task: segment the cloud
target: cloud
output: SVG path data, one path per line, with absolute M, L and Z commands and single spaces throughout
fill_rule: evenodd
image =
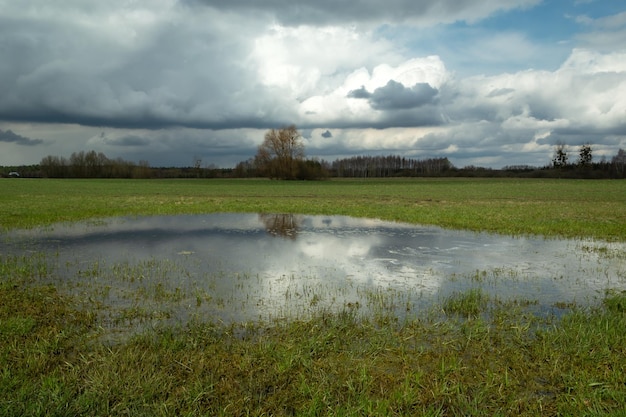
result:
M 410 22 L 423 25 L 433 25 L 441 23 L 449 23 L 457 21 L 473 21 L 484 18 L 496 12 L 529 7 L 538 4 L 541 0 L 488 0 L 477 2 L 470 0 L 423 0 L 419 1 L 403 0 L 388 0 L 384 2 L 373 0 L 361 0 L 349 2 L 338 2 L 330 0 L 269 0 L 261 2 L 253 0 L 189 0 L 188 4 L 201 4 L 221 10 L 226 9 L 235 11 L 252 10 L 258 13 L 270 15 L 283 25 L 328 25 L 358 23 L 365 24 L 375 22 Z
M 76 5 L 54 8 L 42 4 L 40 14 L 34 14 L 27 8 L 9 8 L 0 19 L 0 37 L 12 58 L 11 62 L 0 65 L 0 116 L 3 120 L 67 123 L 98 126 L 159 128 L 169 126 L 220 128 L 271 125 L 265 119 L 279 119 L 282 115 L 272 115 L 272 106 L 264 107 L 272 100 L 271 95 L 262 84 L 257 83 L 253 68 L 247 65 L 250 38 L 259 33 L 253 21 L 234 32 L 239 17 L 205 11 L 197 16 L 171 2 L 162 1 L 151 3 L 138 2 L 136 10 L 127 10 L 121 3 L 119 9 L 104 7 L 91 13 Z M 220 22 L 206 26 L 206 21 Z
M 0 129 L 0 142 L 11 143 L 24 146 L 32 146 L 44 143 L 43 139 L 33 139 L 16 134 L 12 130 L 8 130 L 4 131 Z
M 584 47 L 606 52 L 618 49 L 622 49 L 626 43 L 626 12 L 623 12 L 598 18 L 592 18 L 586 15 L 580 15 L 576 17 L 576 21 L 586 27 L 588 30 L 580 34 L 577 37 Z
M 379 110 L 387 110 L 410 109 L 422 106 L 433 102 L 433 98 L 437 95 L 437 90 L 433 88 L 427 83 L 419 83 L 410 88 L 406 88 L 400 83 L 390 80 L 386 85 L 375 90 L 369 99 L 372 108 Z
M 485 120 L 500 123 L 514 116 L 528 117 L 543 121 L 566 120 L 573 126 L 578 126 L 582 129 L 621 126 L 626 122 L 623 117 L 626 106 L 626 100 L 620 92 L 626 88 L 626 53 L 601 54 L 587 50 L 576 49 L 557 71 L 540 71 L 530 70 L 488 77 L 473 77 L 453 81 L 447 84 L 440 94 L 450 118 L 454 120 Z
M 550 158 L 549 144 L 558 139 L 572 144 L 591 139 L 609 152 L 626 145 L 626 51 L 626 14 L 596 12 L 599 3 L 572 5 L 564 11 L 540 0 L 429 0 L 416 2 L 407 0 L 339 2 L 334 1 L 238 0 L 118 0 L 90 5 L 76 0 L 4 2 L 0 22 L 0 55 L 12 58 L 0 61 L 0 123 L 3 160 L 40 160 L 43 147 L 25 146 L 46 143 L 45 151 L 62 155 L 93 148 L 115 158 L 150 159 L 152 164 L 189 164 L 194 154 L 228 167 L 253 155 L 267 129 L 294 123 L 305 132 L 310 155 L 336 155 L 354 152 L 392 152 L 431 156 L 444 155 L 464 161 L 506 162 L 517 153 L 528 155 L 528 163 Z M 569 27 L 583 28 L 581 33 L 551 32 L 562 20 L 546 26 L 547 17 L 532 26 L 522 24 L 548 10 L 550 19 L 561 17 Z M 562 18 L 564 14 L 587 17 L 578 19 Z
M 392 110 L 409 109 L 422 106 L 431 103 L 433 99 L 437 94 L 437 90 L 433 88 L 427 83 L 417 83 L 411 88 L 407 88 L 400 83 L 390 79 L 385 86 L 377 88 L 372 94 L 363 86 L 358 89 L 349 91 L 346 98 L 364 99 L 368 99 L 369 103 L 373 109 L 380 110 Z
M 73 123 L 82 125 L 140 129 L 178 127 L 216 130 L 247 127 L 263 129 L 294 122 L 306 128 L 328 123 L 328 127 L 391 127 L 395 122 L 401 125 L 441 123 L 440 112 L 433 108 L 425 108 L 417 115 L 405 111 L 430 104 L 438 88 L 450 77 L 439 57 L 408 57 L 388 39 L 376 36 L 375 32 L 348 26 L 332 26 L 332 19 L 317 26 L 288 24 L 275 16 L 290 16 L 299 11 L 329 17 L 350 15 L 365 21 L 395 19 L 405 16 L 486 16 L 493 12 L 521 6 L 519 2 L 485 2 L 479 6 L 463 1 L 424 2 L 416 7 L 412 2 L 397 0 L 385 5 L 369 1 L 349 6 L 332 2 L 288 2 L 216 1 L 179 3 L 163 0 L 152 3 L 139 2 L 130 9 L 121 1 L 99 6 L 92 12 L 78 4 L 66 3 L 60 10 L 43 3 L 37 15 L 27 8 L 9 8 L 1 34 L 15 57 L 11 65 L 0 68 L 3 93 L 0 97 L 0 116 L 3 120 L 48 123 Z M 371 91 L 368 102 L 360 104 L 349 100 L 362 85 L 364 95 Z M 522 6 L 531 6 L 535 1 L 526 1 Z
M 353 90 L 349 91 L 347 95 L 348 98 L 363 99 L 367 99 L 371 98 L 372 94 L 364 87 L 366 86 L 361 86 L 360 88 Z
M 520 164 L 545 165 L 549 160 L 553 145 L 558 141 L 575 146 L 586 142 L 595 143 L 602 152 L 626 145 L 626 98 L 621 92 L 626 91 L 626 53 L 605 54 L 578 48 L 556 71 L 527 70 L 514 73 L 463 78 L 444 77 L 437 90 L 436 102 L 433 87 L 424 89 L 427 93 L 421 102 L 413 89 L 394 81 L 372 91 L 364 86 L 369 80 L 368 73 L 352 76 L 364 84 L 347 92 L 345 102 L 369 103 L 377 90 L 381 93 L 379 103 L 389 103 L 388 108 L 393 110 L 387 114 L 385 105 L 360 111 L 371 127 L 377 127 L 375 121 L 388 126 L 380 135 L 369 135 L 369 140 L 359 142 L 348 133 L 336 134 L 334 139 L 347 141 L 340 148 L 346 151 L 353 149 L 357 152 L 369 147 L 370 153 L 381 150 L 404 149 L 403 153 L 422 156 L 448 155 L 460 165 L 465 161 L 475 164 L 479 162 L 493 166 Z M 391 138 L 391 126 L 430 126 L 438 128 L 429 131 L 403 130 L 395 132 L 396 140 Z M 422 107 L 403 108 L 399 104 L 421 104 Z M 320 109 L 331 106 L 319 104 Z M 394 103 L 393 98 L 403 98 Z
M 134 135 L 127 135 L 123 136 L 114 138 L 108 138 L 104 136 L 101 137 L 104 143 L 110 146 L 125 147 L 142 147 L 150 144 L 151 141 L 147 138 Z
M 511 88 L 496 88 L 498 89 L 494 89 L 487 94 L 486 97 L 488 98 L 492 98 L 509 94 L 515 92 L 515 89 Z
M 382 128 L 405 126 L 441 125 L 441 115 L 436 103 L 437 88 L 443 85 L 450 76 L 440 58 L 435 56 L 420 58 L 411 58 L 394 66 L 386 64 L 376 65 L 371 71 L 365 68 L 359 68 L 345 75 L 343 79 L 338 81 L 335 87 L 324 94 L 311 96 L 299 104 L 301 123 L 322 126 L 342 128 L 367 128 L 371 127 Z

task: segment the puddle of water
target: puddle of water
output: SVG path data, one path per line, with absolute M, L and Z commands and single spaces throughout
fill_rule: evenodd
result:
M 227 323 L 300 317 L 322 309 L 337 311 L 348 308 L 366 312 L 393 312 L 400 315 L 425 309 L 453 293 L 476 287 L 503 300 L 535 301 L 538 309 L 550 309 L 557 303 L 592 303 L 608 289 L 626 289 L 626 244 L 575 240 L 549 240 L 457 231 L 350 217 L 240 214 L 209 214 L 211 215 L 115 218 L 94 222 L 55 225 L 45 229 L 16 231 L 6 234 L 0 243 L 1 254 L 44 254 L 48 272 L 41 280 L 53 283 L 63 291 L 79 295 L 87 307 L 96 307 L 107 313 L 110 328 L 136 323 L 186 322 L 193 319 Z

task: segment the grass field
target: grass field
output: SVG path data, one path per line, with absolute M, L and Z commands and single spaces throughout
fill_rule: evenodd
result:
M 298 213 L 309 214 L 337 214 L 442 226 L 449 228 L 487 231 L 508 234 L 531 234 L 568 237 L 591 237 L 612 240 L 626 240 L 626 181 L 614 180 L 460 179 L 401 179 L 337 180 L 317 182 L 295 182 L 256 180 L 25 180 L 6 179 L 0 182 L 0 228 L 27 227 L 89 218 L 128 215 L 230 212 Z
M 505 303 L 475 289 L 448 297 L 439 306 L 403 322 L 387 314 L 360 317 L 350 308 L 335 314 L 322 311 L 310 319 L 270 323 L 243 323 L 226 326 L 219 323 L 196 322 L 181 328 L 157 327 L 117 344 L 104 343 L 98 316 L 55 288 L 32 283 L 49 273 L 38 263 L 36 254 L 13 257 L 0 254 L 0 416 L 147 415 L 151 416 L 240 415 L 265 416 L 474 415 L 626 415 L 626 292 L 609 290 L 600 304 L 587 308 L 569 305 L 563 317 L 540 317 L 530 313 L 522 299 Z M 6 180 L 0 181 L 0 226 L 6 230 L 82 219 L 126 215 L 222 212 L 275 212 L 352 215 L 510 234 L 540 234 L 550 237 L 587 237 L 626 242 L 626 181 L 604 181 L 419 179 L 307 182 L 275 182 L 259 180 L 124 181 L 112 180 Z M 626 254 L 612 254 L 617 262 L 624 262 Z

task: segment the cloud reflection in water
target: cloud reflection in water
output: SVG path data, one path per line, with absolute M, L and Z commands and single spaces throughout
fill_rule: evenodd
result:
M 418 310 L 452 292 L 475 286 L 502 298 L 525 298 L 538 301 L 541 306 L 549 306 L 557 302 L 584 301 L 599 295 L 609 286 L 626 288 L 625 258 L 606 258 L 588 248 L 609 244 L 584 241 L 548 240 L 446 230 L 438 228 L 338 216 L 230 214 L 193 215 L 115 218 L 94 222 L 55 225 L 51 228 L 10 232 L 0 244 L 3 253 L 24 251 L 46 252 L 55 269 L 51 277 L 60 288 L 75 292 L 96 287 L 109 289 L 102 301 L 116 304 L 121 308 L 131 308 L 142 302 L 145 308 L 167 308 L 168 317 L 184 320 L 193 317 L 226 321 L 263 319 L 293 314 L 305 314 L 313 308 L 341 309 L 357 303 L 366 310 L 372 294 L 390 294 L 397 310 Z M 137 298 L 136 293 L 140 287 L 152 295 L 159 289 L 170 296 Z M 625 244 L 611 244 L 624 252 Z

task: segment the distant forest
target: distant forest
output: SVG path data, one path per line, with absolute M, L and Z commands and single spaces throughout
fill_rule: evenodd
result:
M 592 149 L 588 144 L 580 147 L 577 161 L 570 163 L 568 154 L 562 145 L 557 145 L 551 164 L 541 167 L 523 165 L 517 166 L 509 166 L 498 169 L 469 166 L 461 168 L 456 167 L 446 158 L 413 159 L 397 155 L 379 156 L 357 156 L 335 160 L 331 162 L 308 158 L 302 166 L 306 172 L 299 179 L 349 178 L 420 177 L 517 177 L 540 178 L 626 178 L 626 152 L 622 148 L 611 159 L 593 163 Z M 110 159 L 100 152 L 74 152 L 69 158 L 54 156 L 47 156 L 37 165 L 0 167 L 0 176 L 5 177 L 40 178 L 135 178 L 139 179 L 158 178 L 252 178 L 262 176 L 256 166 L 254 158 L 239 163 L 233 168 L 218 168 L 210 166 L 203 166 L 201 159 L 196 158 L 190 167 L 151 167 L 147 161 L 131 162 L 120 158 Z

